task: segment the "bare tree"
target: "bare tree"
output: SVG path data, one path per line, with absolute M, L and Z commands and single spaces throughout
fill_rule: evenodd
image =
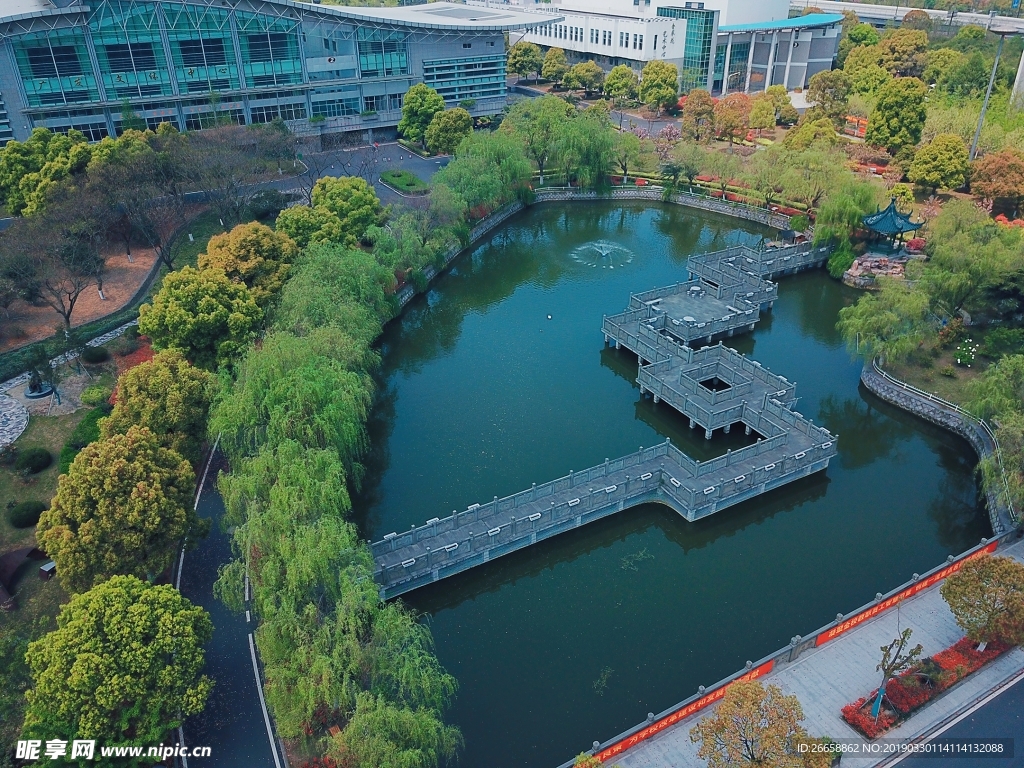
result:
M 105 218 L 103 204 L 84 191 L 63 188 L 55 195 L 42 215 L 18 221 L 0 240 L 4 264 L 15 271 L 15 283 L 33 291 L 60 316 L 65 329 L 70 329 L 73 312 L 82 292 L 102 278 L 104 260 L 101 251 L 109 221 Z M 28 258 L 11 258 L 16 250 Z

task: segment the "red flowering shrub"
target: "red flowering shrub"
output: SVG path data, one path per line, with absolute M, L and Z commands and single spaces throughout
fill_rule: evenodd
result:
M 639 178 L 635 180 L 635 186 L 640 187 L 648 185 L 648 179 Z
M 618 185 L 622 184 L 623 177 L 618 175 L 614 175 L 610 177 L 612 185 Z
M 917 253 L 923 251 L 926 244 L 925 238 L 915 237 L 907 241 L 906 246 L 908 250 L 913 253 Z
M 990 642 L 984 651 L 978 651 L 974 642 L 965 637 L 950 647 L 923 661 L 913 669 L 888 682 L 886 686 L 885 699 L 896 712 L 883 709 L 877 721 L 870 716 L 870 708 L 878 689 L 869 697 L 860 699 L 842 709 L 842 718 L 869 738 L 875 738 L 936 696 L 1010 649 L 1010 645 L 996 641 Z
M 871 716 L 871 704 L 874 699 L 874 694 L 868 699 L 862 698 L 842 708 L 842 716 L 845 721 L 870 739 L 876 738 L 894 726 L 899 719 L 894 714 L 883 707 L 877 720 Z

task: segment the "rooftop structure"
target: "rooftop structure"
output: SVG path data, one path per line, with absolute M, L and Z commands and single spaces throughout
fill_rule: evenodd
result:
M 551 4 L 517 0 L 517 5 L 529 9 L 559 10 L 565 20 L 526 31 L 524 38 L 545 48 L 563 47 L 571 63 L 590 59 L 607 69 L 622 63 L 640 71 L 646 62 L 659 59 L 675 63 L 680 73 L 680 88 L 683 93 L 698 87 L 722 94 L 732 91 L 757 92 L 779 83 L 790 89 L 805 87 L 812 74 L 831 68 L 841 32 L 842 15 L 823 13 L 790 19 L 787 0 L 706 0 L 693 2 L 681 0 L 558 0 Z M 469 0 L 473 2 L 494 6 L 495 0 Z
M 504 34 L 560 18 L 555 14 L 528 13 L 512 7 L 484 8 L 444 2 L 392 8 L 360 8 L 274 0 L 7 0 L 0 4 L 0 144 L 12 138 L 23 140 L 38 126 L 62 132 L 75 128 L 94 141 L 121 133 L 121 114 L 125 101 L 152 129 L 166 121 L 181 129 L 199 129 L 216 114 L 242 124 L 263 123 L 280 117 L 300 136 L 357 131 L 382 137 L 395 132 L 405 94 L 414 83 L 424 82 L 437 90 L 450 106 L 467 105 L 474 114 L 495 114 L 506 105 Z
M 915 231 L 921 228 L 925 222 L 915 223 L 910 221 L 910 215 L 899 212 L 896 206 L 895 197 L 886 208 L 864 217 L 862 221 L 865 227 L 879 234 L 889 237 L 901 236 L 906 233 Z

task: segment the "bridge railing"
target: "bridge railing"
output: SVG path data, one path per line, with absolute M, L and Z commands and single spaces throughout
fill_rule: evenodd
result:
M 567 475 L 509 496 L 494 499 L 490 502 L 472 505 L 464 511 L 455 513 L 444 518 L 435 518 L 422 526 L 414 527 L 403 533 L 392 533 L 370 546 L 375 557 L 409 546 L 441 533 L 453 531 L 469 523 L 487 519 L 500 512 L 508 512 L 570 489 L 592 483 L 614 473 L 667 454 L 669 446 L 667 441 L 654 446 L 642 449 L 626 456 L 611 460 L 578 472 L 571 472 Z
M 656 396 L 685 416 L 694 420 L 706 428 L 712 430 L 724 427 L 741 420 L 744 413 L 744 406 L 741 401 L 732 406 L 718 410 L 712 410 L 712 403 L 703 397 L 707 405 L 703 404 L 695 399 L 695 390 L 702 389 L 694 386 L 692 381 L 682 380 L 667 381 L 663 378 L 659 378 L 655 366 L 644 366 L 639 371 L 637 381 L 642 389 Z M 655 365 L 663 365 L 672 361 L 666 361 Z
M 631 294 L 629 305 L 630 309 L 638 309 L 656 300 L 686 292 L 692 287 L 700 284 L 700 280 L 690 280 L 656 288 L 638 293 Z
M 690 362 L 694 353 L 692 349 L 670 337 L 656 330 L 649 327 L 649 323 L 641 322 L 638 328 L 638 335 L 641 340 L 647 342 L 651 348 L 656 349 L 666 357 L 675 357 L 686 363 Z M 658 358 L 646 358 L 656 362 Z

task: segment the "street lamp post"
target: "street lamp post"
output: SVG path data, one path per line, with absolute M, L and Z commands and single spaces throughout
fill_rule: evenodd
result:
M 993 33 L 999 35 L 999 40 L 994 63 L 979 119 L 969 152 L 969 158 L 972 162 L 976 157 L 978 144 L 989 102 L 1002 50 L 1006 37 L 1012 35 L 1016 34 L 1016 30 L 989 30 Z

